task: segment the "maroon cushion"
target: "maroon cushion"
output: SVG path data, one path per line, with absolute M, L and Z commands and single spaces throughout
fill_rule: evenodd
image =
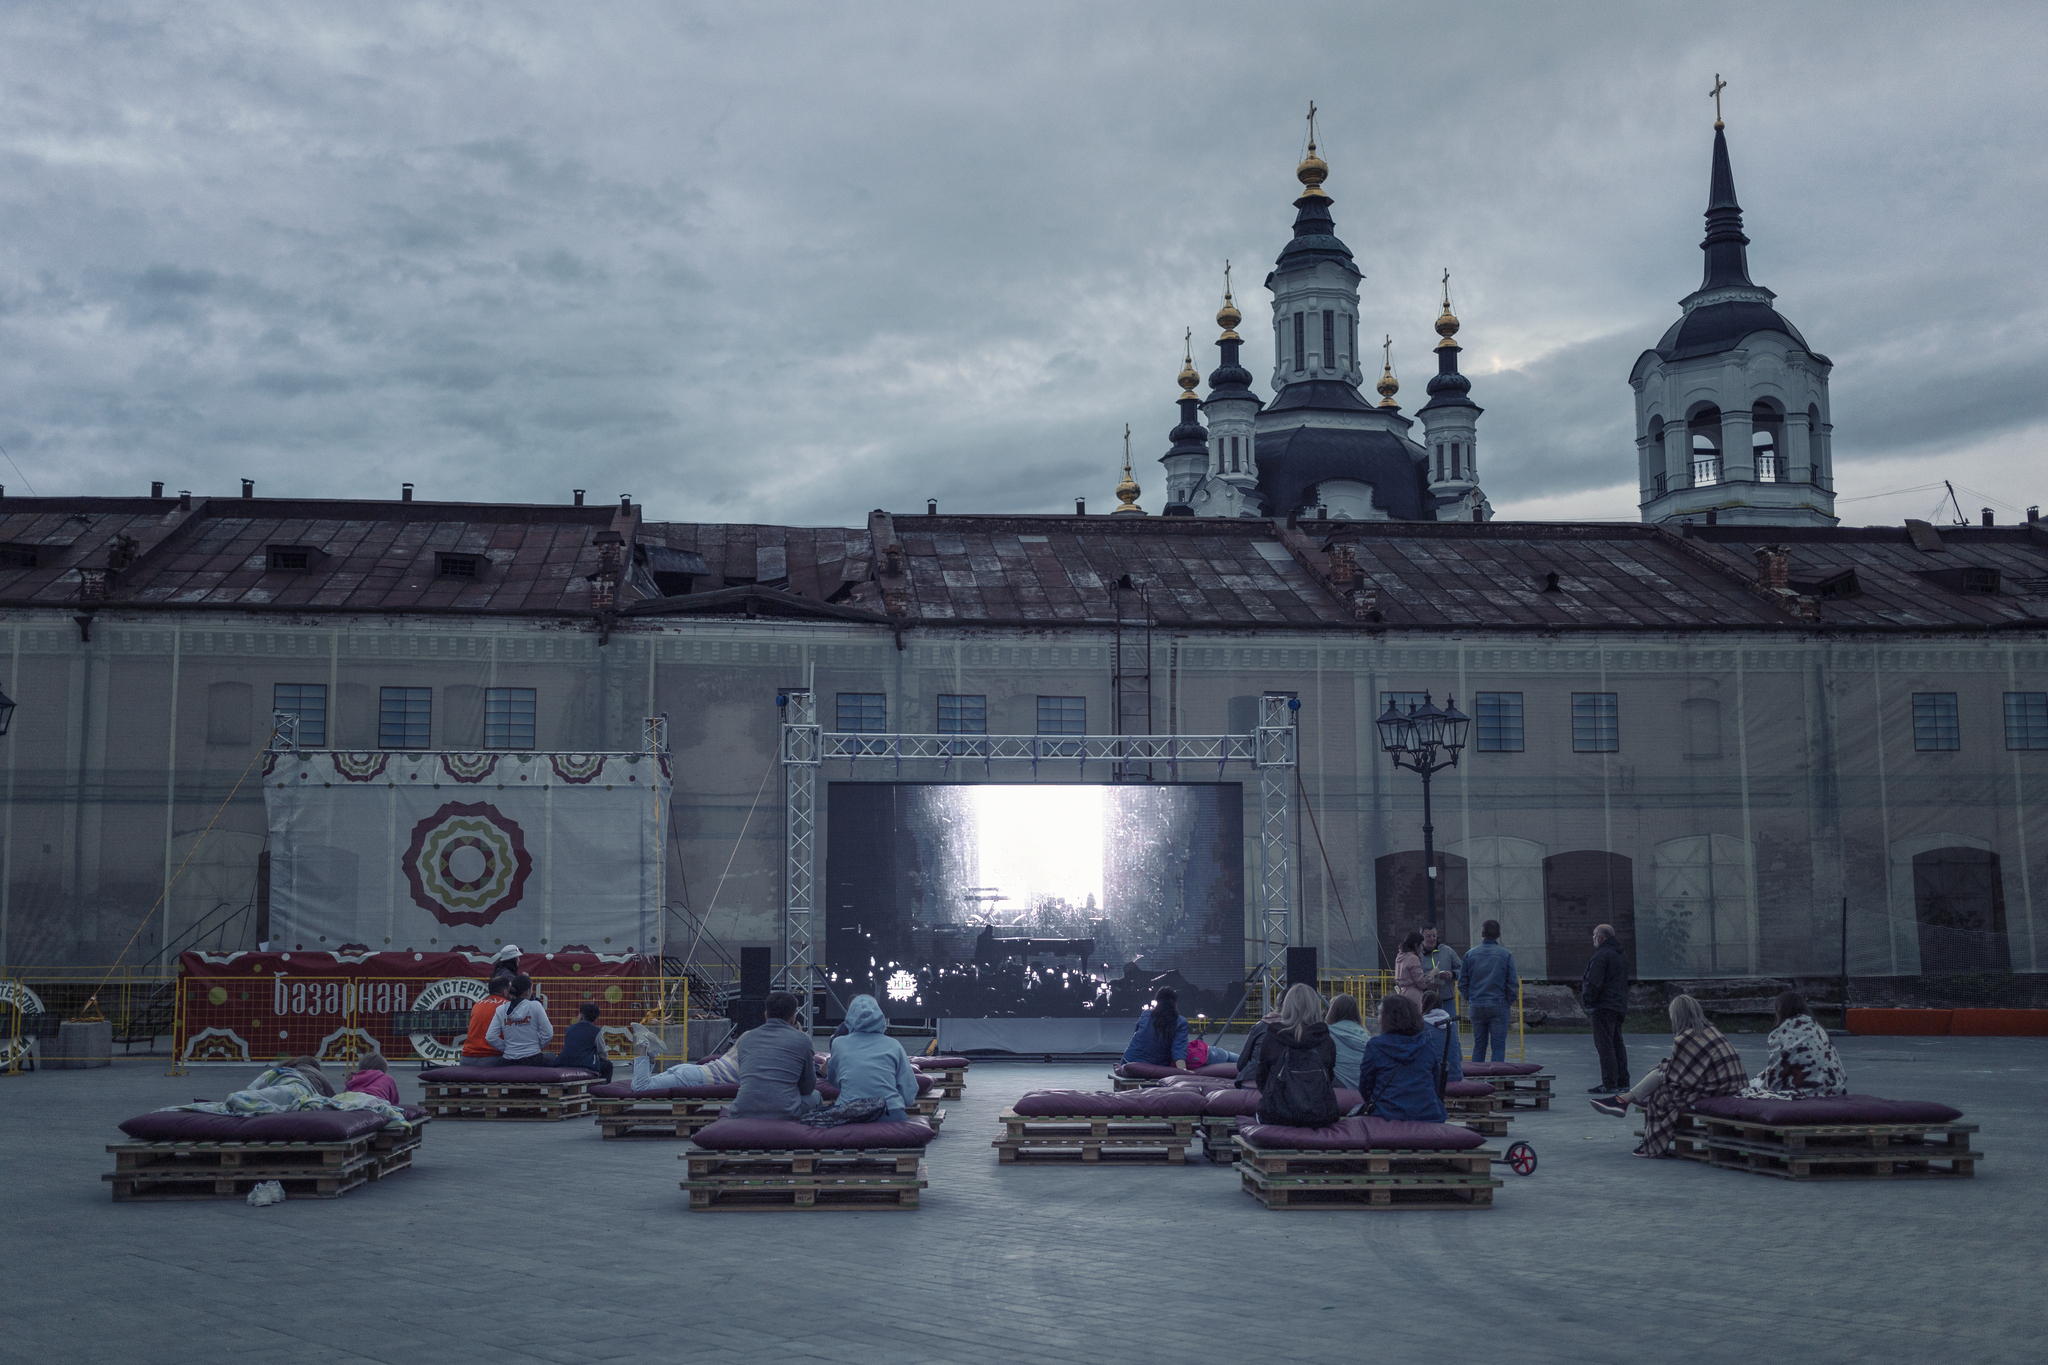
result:
M 1385 1120 L 1364 1116 L 1343 1119 L 1325 1128 L 1302 1128 L 1258 1123 L 1253 1119 L 1238 1119 L 1238 1132 L 1257 1147 L 1317 1150 L 1467 1150 L 1483 1146 L 1486 1138 L 1460 1125 Z
M 488 1067 L 441 1067 L 422 1070 L 418 1075 L 421 1082 L 448 1083 L 537 1084 L 599 1079 L 596 1073 L 576 1068 L 510 1066 Z
M 1462 1062 L 1462 1071 L 1468 1077 L 1536 1075 L 1542 1069 L 1540 1065 L 1527 1063 L 1490 1062 Z
M 1445 1097 L 1475 1098 L 1493 1094 L 1494 1087 L 1482 1081 L 1467 1081 L 1447 1082 L 1445 1089 Z
M 592 1085 L 588 1092 L 592 1097 L 606 1099 L 642 1099 L 652 1101 L 671 1099 L 730 1100 L 737 1097 L 738 1084 L 679 1087 L 657 1091 L 635 1092 L 629 1083 L 612 1082 Z
M 400 1104 L 398 1107 L 407 1120 L 416 1123 L 429 1118 L 429 1111 L 421 1106 L 409 1104 Z
M 1137 1091 L 1115 1092 L 1091 1092 L 1071 1090 L 1045 1090 L 1029 1092 L 1011 1106 L 1016 1114 L 1026 1116 L 1100 1116 L 1137 1118 L 1199 1115 L 1204 1112 L 1205 1093 L 1188 1087 L 1170 1086 Z
M 1761 1100 L 1731 1096 L 1700 1099 L 1692 1105 L 1694 1110 L 1722 1117 L 1779 1126 L 1816 1125 L 1950 1123 L 1962 1116 L 1961 1111 L 1935 1102 L 1890 1100 L 1875 1097 L 1853 1096 L 1784 1100 Z
M 1203 1092 L 1212 1092 L 1216 1090 L 1232 1088 L 1233 1083 L 1230 1079 L 1193 1073 L 1188 1073 L 1162 1080 L 1162 1086 L 1192 1089 Z
M 917 1075 L 918 1093 L 921 1097 L 940 1087 L 942 1081 L 937 1077 L 921 1074 Z
M 1197 1069 L 1195 1075 L 1220 1077 L 1235 1080 L 1238 1074 L 1237 1063 L 1233 1062 L 1227 1062 L 1206 1065 Z
M 700 1128 L 693 1139 L 698 1147 L 713 1150 L 792 1150 L 870 1148 L 922 1148 L 938 1135 L 924 1118 L 846 1124 L 823 1129 L 791 1120 L 726 1117 Z
M 1204 1115 L 1219 1117 L 1253 1116 L 1256 1112 L 1261 1092 L 1249 1089 L 1231 1089 L 1210 1092 L 1205 1103 Z M 1340 1111 L 1347 1112 L 1363 1102 L 1359 1091 L 1339 1088 L 1334 1092 Z
M 913 1066 L 919 1069 L 941 1070 L 958 1068 L 963 1069 L 970 1065 L 969 1059 L 961 1056 L 946 1055 L 920 1056 L 911 1058 Z
M 1182 1069 L 1135 1061 L 1120 1062 L 1114 1069 L 1116 1074 L 1129 1079 L 1151 1079 L 1156 1080 L 1186 1074 Z
M 327 1142 L 344 1141 L 373 1134 L 386 1126 L 386 1119 L 377 1113 L 358 1110 L 305 1110 L 288 1113 L 240 1116 L 180 1111 L 164 1111 L 144 1114 L 120 1123 L 121 1130 L 131 1138 L 144 1141 L 213 1142 Z

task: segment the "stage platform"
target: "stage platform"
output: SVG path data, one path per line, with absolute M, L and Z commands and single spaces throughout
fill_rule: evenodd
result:
M 1034 1056 L 1086 1057 L 1099 1055 L 1121 1057 L 1135 1029 L 1135 1018 L 1092 1019 L 1084 1018 L 1028 1018 L 992 1017 L 939 1019 L 937 1037 L 940 1052 L 967 1055 L 990 1052 Z

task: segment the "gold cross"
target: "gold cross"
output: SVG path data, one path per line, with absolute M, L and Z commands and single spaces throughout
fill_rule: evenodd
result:
M 1317 111 L 1315 103 L 1311 101 L 1307 117 L 1309 133 L 1309 150 L 1312 155 L 1316 148 L 1314 123 Z
M 1390 363 L 1391 335 L 1387 335 L 1384 341 L 1385 363 L 1386 367 L 1390 372 Z
M 1726 88 L 1727 84 L 1721 77 L 1719 73 L 1716 73 L 1715 84 L 1709 94 L 1716 100 L 1716 119 L 1715 126 L 1718 130 L 1723 127 L 1721 101 L 1721 92 Z
M 1231 302 L 1231 262 L 1226 258 L 1226 302 Z
M 1184 354 L 1186 358 L 1186 363 L 1191 364 L 1191 327 L 1184 330 Z
M 1124 434 L 1124 470 L 1127 476 L 1130 470 L 1130 427 L 1127 422 Z
M 1448 295 L 1448 281 L 1449 273 L 1446 267 L 1443 272 L 1443 288 L 1444 298 L 1443 307 L 1447 313 L 1450 308 L 1450 303 Z

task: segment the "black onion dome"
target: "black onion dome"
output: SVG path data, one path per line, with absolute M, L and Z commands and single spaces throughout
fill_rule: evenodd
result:
M 1254 379 L 1250 371 L 1239 363 L 1239 351 L 1242 344 L 1241 338 L 1229 337 L 1217 341 L 1221 354 L 1221 364 L 1209 375 L 1210 399 L 1223 398 L 1237 399 L 1250 398 L 1257 401 L 1249 388 Z
M 1297 268 L 1326 260 L 1334 260 L 1353 266 L 1353 255 L 1347 246 L 1335 235 L 1334 220 L 1329 207 L 1332 201 L 1324 194 L 1306 195 L 1294 201 L 1298 211 L 1293 236 L 1276 258 L 1276 267 L 1283 269 Z
M 1207 429 L 1194 417 L 1199 402 L 1191 395 L 1180 402 L 1182 416 L 1181 421 L 1171 430 L 1170 437 L 1173 444 L 1168 456 L 1191 454 L 1206 456 L 1208 435 Z
M 1455 346 L 1440 346 L 1437 350 L 1439 362 L 1439 373 L 1430 379 L 1425 387 L 1430 399 L 1418 412 L 1454 407 L 1478 407 L 1469 400 L 1470 381 L 1456 369 L 1459 348 Z

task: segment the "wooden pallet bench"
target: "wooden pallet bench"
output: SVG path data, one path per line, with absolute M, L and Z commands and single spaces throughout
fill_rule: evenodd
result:
M 633 1137 L 668 1138 L 688 1138 L 701 1128 L 717 1120 L 728 1101 L 672 1098 L 651 1095 L 643 1099 L 628 1100 L 601 1098 L 595 1100 L 596 1123 L 604 1139 L 619 1139 Z
M 1112 1070 L 1109 1074 L 1114 1092 L 1120 1092 L 1152 1088 L 1161 1084 L 1161 1078 L 1144 1078 L 1123 1076 Z
M 692 1147 L 679 1155 L 687 1163 L 688 1177 L 680 1183 L 692 1210 L 728 1211 L 851 1208 L 916 1209 L 928 1184 L 922 1149 L 708 1150 Z
M 1025 1116 L 1006 1109 L 1000 1117 L 1006 1134 L 992 1142 L 1002 1164 L 1036 1164 L 1074 1162 L 1088 1165 L 1185 1164 L 1187 1150 L 1202 1128 L 1202 1116 L 1125 1117 L 1094 1115 L 1060 1116 Z
M 1205 1115 L 1200 1119 L 1204 1154 L 1212 1164 L 1233 1165 L 1237 1159 L 1235 1139 L 1237 1115 Z
M 1492 1192 L 1504 1183 L 1491 1175 L 1491 1163 L 1498 1153 L 1486 1147 L 1458 1150 L 1333 1149 L 1260 1148 L 1247 1143 L 1241 1135 L 1235 1138 L 1242 1189 L 1268 1208 L 1463 1209 L 1492 1207 Z
M 1495 1093 L 1484 1096 L 1460 1096 L 1446 1095 L 1444 1101 L 1448 1122 L 1464 1125 L 1487 1137 L 1500 1137 L 1506 1135 L 1512 1117 L 1501 1092 L 1496 1088 Z M 1500 1078 L 1487 1078 L 1489 1083 Z
M 1776 1125 L 1687 1111 L 1680 1115 L 1673 1141 L 1674 1155 L 1719 1167 L 1799 1180 L 1938 1179 L 1970 1178 L 1984 1154 L 1971 1148 L 1971 1138 L 1979 1125 L 1955 1123 Z
M 451 1082 L 422 1080 L 423 1105 L 434 1117 L 455 1120 L 558 1122 L 590 1113 L 594 1102 L 589 1093 L 590 1080 L 547 1082 Z
M 950 1100 L 958 1100 L 963 1097 L 967 1067 L 963 1065 L 938 1068 L 916 1068 L 918 1076 L 931 1078 L 936 1084 L 935 1089 L 939 1097 Z
M 242 1199 L 260 1182 L 278 1180 L 289 1198 L 335 1198 L 363 1184 L 409 1168 L 422 1139 L 421 1125 L 409 1132 L 379 1132 L 357 1138 L 325 1142 L 133 1142 L 107 1145 L 106 1150 L 115 1156 L 115 1171 L 103 1174 L 115 1202 Z
M 1495 1087 L 1497 1109 L 1520 1109 L 1547 1110 L 1551 1107 L 1553 1076 L 1546 1072 L 1520 1075 L 1467 1075 L 1466 1079 L 1483 1081 Z

